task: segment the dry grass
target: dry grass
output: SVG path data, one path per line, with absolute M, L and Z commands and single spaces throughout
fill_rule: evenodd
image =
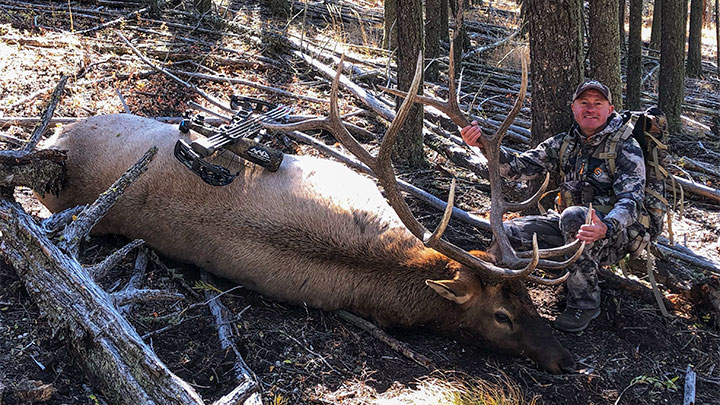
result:
M 502 373 L 498 382 L 491 382 L 458 375 L 435 377 L 426 377 L 419 381 L 415 389 L 405 388 L 398 391 L 391 391 L 387 392 L 377 399 L 375 403 L 379 405 L 402 405 L 406 404 L 421 405 L 436 405 L 440 404 L 455 405 L 498 405 L 521 404 L 535 405 L 537 401 L 536 397 L 527 400 L 521 388 Z

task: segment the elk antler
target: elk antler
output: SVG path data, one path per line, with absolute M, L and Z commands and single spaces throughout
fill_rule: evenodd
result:
M 388 201 L 408 230 L 426 245 L 467 266 L 478 271 L 505 278 L 525 277 L 534 270 L 539 260 L 539 252 L 535 241 L 533 245 L 535 253 L 524 263 L 525 267 L 520 269 L 504 268 L 483 260 L 441 238 L 443 232 L 450 218 L 455 185 L 454 180 L 451 185 L 450 200 L 440 224 L 434 233 L 430 233 L 413 215 L 400 192 L 391 163 L 392 148 L 402 125 L 417 96 L 423 65 L 422 53 L 418 58 L 415 75 L 409 92 L 410 96 L 406 98 L 383 138 L 378 156 L 374 157 L 361 146 L 347 130 L 340 119 L 337 103 L 339 82 L 342 72 L 342 64 L 345 58 L 341 58 L 332 86 L 331 95 L 331 107 L 329 116 L 291 124 L 278 125 L 274 124 L 263 124 L 267 129 L 283 131 L 318 129 L 328 130 L 355 156 L 373 170 L 384 189 Z
M 524 51 L 521 59 L 522 69 L 521 87 L 518 93 L 518 97 L 512 109 L 496 132 L 491 135 L 484 135 L 478 138 L 488 162 L 489 181 L 491 186 L 491 200 L 490 221 L 494 239 L 494 247 L 498 252 L 498 263 L 511 268 L 515 268 L 533 262 L 536 254 L 543 258 L 560 256 L 574 251 L 574 255 L 568 260 L 559 262 L 548 260 L 539 260 L 538 267 L 549 269 L 558 269 L 565 268 L 579 258 L 585 246 L 584 242 L 577 241 L 558 248 L 543 250 L 538 253 L 534 251 L 518 253 L 511 246 L 506 232 L 503 225 L 502 215 L 508 211 L 520 211 L 536 203 L 545 191 L 549 180 L 549 172 L 546 176 L 544 183 L 535 195 L 522 203 L 511 203 L 505 200 L 502 188 L 502 181 L 499 171 L 499 159 L 501 152 L 500 147 L 503 137 L 520 110 L 527 91 L 527 55 Z M 453 41 L 450 41 L 448 97 L 448 101 L 442 101 L 434 98 L 417 95 L 411 96 L 415 101 L 423 104 L 432 106 L 447 115 L 457 126 L 464 127 L 470 123 L 466 116 L 459 107 L 458 98 L 458 92 L 455 85 L 455 71 Z M 381 88 L 386 92 L 398 96 L 410 98 L 406 92 L 393 89 Z M 542 281 L 534 277 L 530 277 L 535 281 Z M 554 284 L 563 280 L 553 280 Z

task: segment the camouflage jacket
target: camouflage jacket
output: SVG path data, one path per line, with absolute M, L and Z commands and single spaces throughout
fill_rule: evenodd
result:
M 559 208 L 571 205 L 588 205 L 592 203 L 597 210 L 606 214 L 602 221 L 612 223 L 615 233 L 638 221 L 644 199 L 646 175 L 643 154 L 637 141 L 631 136 L 618 147 L 615 176 L 611 179 L 606 160 L 599 157 L 600 153 L 604 152 L 606 140 L 617 131 L 624 130 L 623 117 L 614 112 L 609 118 L 607 126 L 600 132 L 587 139 L 575 124 L 569 131 L 547 139 L 535 148 L 518 155 L 505 152 L 500 156 L 500 174 L 511 180 L 525 180 L 541 176 L 548 172 L 561 174 L 559 193 L 566 198 Z M 560 150 L 565 137 L 569 137 L 569 142 L 563 154 L 563 163 L 559 161 Z

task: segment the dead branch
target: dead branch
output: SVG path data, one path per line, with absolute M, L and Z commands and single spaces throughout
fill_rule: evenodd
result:
M 222 303 L 218 293 L 210 289 L 205 289 L 204 292 L 208 307 L 214 318 L 219 340 L 221 347 L 225 353 L 230 354 L 234 363 L 233 370 L 236 379 L 239 383 L 238 387 L 215 404 L 233 403 L 262 404 L 258 391 L 258 387 L 257 378 L 247 365 L 244 360 L 234 341 L 238 333 L 234 323 L 230 320 L 231 316 L 228 310 Z M 214 283 L 213 277 L 207 273 L 202 273 L 202 280 L 210 285 Z
M 115 32 L 136 55 L 144 62 L 160 73 L 175 81 L 209 101 L 209 102 L 225 111 L 232 112 L 230 109 L 218 100 L 199 89 L 196 86 L 184 81 L 165 69 L 159 67 L 142 54 L 129 40 L 127 40 L 121 32 L 116 30 Z
M 144 241 L 140 239 L 136 239 L 117 250 L 107 257 L 101 262 L 92 266 L 86 266 L 86 268 L 95 280 L 100 280 L 105 277 L 107 273 L 119 263 L 123 259 L 128 255 L 130 251 L 144 244 Z M 55 215 L 61 214 L 59 213 Z
M 115 88 L 115 91 L 120 101 L 123 106 L 125 113 L 130 114 L 131 112 L 121 92 L 118 88 Z
M 43 114 L 41 123 L 35 130 L 25 146 L 22 150 L 24 152 L 28 152 L 34 149 L 43 134 L 49 125 L 49 121 L 52 117 L 55 109 L 61 98 L 68 76 L 62 75 L 51 96 L 50 100 Z
M 510 35 L 505 37 L 498 41 L 491 44 L 475 48 L 462 54 L 461 60 L 466 60 L 476 55 L 489 51 L 498 47 L 510 41 L 516 37 L 522 30 L 518 29 Z M 441 59 L 443 60 L 447 60 L 447 57 Z
M 75 34 L 79 35 L 88 33 L 103 29 L 127 20 L 133 17 L 144 13 L 150 9 L 150 7 L 145 7 L 138 10 L 132 12 L 124 16 L 111 20 L 99 25 L 83 30 L 76 31 Z
M 40 122 L 40 118 L 30 117 L 4 117 L 0 119 L 0 125 L 32 126 Z M 55 117 L 49 120 L 49 124 L 70 124 L 87 119 L 87 117 Z M 181 117 L 150 117 L 161 122 L 173 124 L 178 124 L 185 118 Z M 206 122 L 212 125 L 219 125 L 227 121 L 213 118 L 206 118 Z
M 695 405 L 696 384 L 696 374 L 691 365 L 688 365 L 685 374 L 683 405 Z
M 80 241 L 88 235 L 90 231 L 100 220 L 122 195 L 127 187 L 131 185 L 147 168 L 147 166 L 154 157 L 157 152 L 157 147 L 152 147 L 142 156 L 138 162 L 125 172 L 122 177 L 114 182 L 113 185 L 94 202 L 83 210 L 74 221 L 65 228 L 63 232 L 63 240 L 57 245 L 63 250 L 70 253 L 73 257 L 77 257 Z
M 334 312 L 342 319 L 352 324 L 368 333 L 372 336 L 386 344 L 399 353 L 416 363 L 428 369 L 434 368 L 432 361 L 424 355 L 415 352 L 404 343 L 399 341 L 380 329 L 370 322 L 354 315 L 346 311 L 339 310 Z
M 130 279 L 124 288 L 117 292 L 112 293 L 111 297 L 116 307 L 121 314 L 125 315 L 133 311 L 133 303 L 153 301 L 173 301 L 184 300 L 184 295 L 161 290 L 145 289 L 140 288 L 146 272 L 148 258 L 143 250 L 138 250 L 134 268 Z
M 717 177 L 720 177 L 720 171 L 716 165 L 711 164 L 707 163 L 697 160 L 691 158 L 687 156 L 682 156 L 677 163 L 683 167 L 689 169 L 694 170 Z
M 236 78 L 230 78 L 192 72 L 171 69 L 167 71 L 180 75 L 208 80 L 209 81 L 230 83 L 235 84 L 239 84 L 259 89 L 269 93 L 275 93 L 286 97 L 295 98 L 319 104 L 328 104 L 330 100 L 320 99 L 315 97 L 298 94 L 274 87 L 263 85 L 252 81 Z
M 606 285 L 614 289 L 622 289 L 639 296 L 644 301 L 650 303 L 654 303 L 656 299 L 652 289 L 637 281 L 625 277 L 619 276 L 602 266 L 598 274 L 604 281 Z M 667 299 L 663 298 L 663 304 L 666 309 L 672 309 L 672 304 Z

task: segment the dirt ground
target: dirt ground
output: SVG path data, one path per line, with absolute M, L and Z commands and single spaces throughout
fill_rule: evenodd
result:
M 697 374 L 697 403 L 720 404 L 720 320 L 710 307 L 694 304 L 684 295 L 660 287 L 674 306 L 670 319 L 661 316 L 654 301 L 646 295 L 612 287 L 602 281 L 602 315 L 580 334 L 555 334 L 574 355 L 580 370 L 575 374 L 551 375 L 539 370 L 531 360 L 501 354 L 486 348 L 418 331 L 390 330 L 390 334 L 433 361 L 435 368 L 423 368 L 333 313 L 276 302 L 241 287 L 223 295 L 223 303 L 232 310 L 240 331 L 237 341 L 246 362 L 260 380 L 263 400 L 272 404 L 326 403 L 357 404 L 389 402 L 429 381 L 460 381 L 471 387 L 483 380 L 518 389 L 518 402 L 593 404 L 681 403 L 686 368 L 691 365 Z M 0 117 L 38 117 L 62 72 L 70 75 L 65 97 L 55 113 L 55 117 L 83 117 L 123 111 L 120 92 L 132 113 L 145 116 L 180 116 L 190 101 L 203 101 L 190 91 L 159 74 L 144 73 L 151 69 L 123 47 L 113 29 L 118 29 L 157 62 L 170 61 L 173 67 L 202 72 L 201 64 L 223 74 L 318 97 L 328 97 L 328 86 L 299 61 L 277 67 L 261 57 L 282 61 L 291 59 L 270 41 L 254 44 L 242 30 L 229 29 L 233 35 L 222 36 L 202 31 L 223 28 L 217 20 L 168 11 L 161 17 L 132 17 L 130 22 L 83 34 L 72 34 L 66 1 L 25 3 L 0 0 Z M 235 387 L 231 362 L 220 349 L 211 316 L 205 305 L 182 311 L 202 299 L 196 294 L 201 269 L 161 258 L 150 262 L 145 286 L 184 293 L 186 300 L 176 303 L 139 304 L 128 318 L 171 370 L 187 381 L 208 401 L 216 400 Z M 11 267 L 0 261 L 0 404 L 18 404 L 30 401 L 20 395 L 28 384 L 47 384 L 45 404 L 104 404 L 104 399 L 72 361 L 61 336 L 56 336 Z M 685 219 L 674 222 L 677 241 L 707 257 L 720 263 L 720 205 L 687 195 Z M 86 2 L 73 5 L 72 30 L 80 31 L 141 7 L 128 1 L 124 9 L 114 3 Z M 323 114 L 323 105 L 263 93 L 249 86 L 192 81 L 204 91 L 225 99 L 233 92 L 295 105 L 298 113 Z M 461 177 L 457 206 L 480 214 L 488 209 L 487 185 L 459 169 L 449 168 Z M 720 152 L 720 133 L 689 128 L 686 137 L 670 142 L 675 156 L 709 157 L 697 145 L 697 141 L 713 152 Z M 271 20 L 265 7 L 233 2 L 234 11 L 224 17 L 257 32 L 265 32 L 271 21 L 276 28 L 283 21 Z M 528 286 L 540 314 L 550 321 L 563 310 L 563 287 Z M 465 248 L 487 248 L 490 234 L 453 221 L 445 237 Z M 83 245 L 83 263 L 95 263 L 127 242 L 119 237 L 92 238 Z M 402 174 L 403 178 L 441 197 L 447 192 L 448 174 L 429 171 Z M 110 292 L 127 282 L 135 260 L 133 254 L 100 282 Z M 33 126 L 1 124 L 1 149 L 14 149 L 12 138 L 27 139 Z M 377 40 L 377 26 L 367 23 L 363 31 L 347 22 L 343 27 L 345 41 L 362 37 L 369 43 Z M 27 189 L 17 189 L 16 196 L 29 213 L 42 217 L 48 214 Z M 442 214 L 409 198 L 415 214 L 432 223 Z M 337 20 L 307 30 L 318 39 L 336 36 Z M 717 94 L 720 87 L 717 75 L 687 83 Z M 471 16 L 479 21 L 502 22 L 514 13 L 475 13 Z M 283 147 L 287 153 L 318 153 L 308 147 L 291 142 Z M 360 117 L 357 122 L 376 132 L 383 128 L 375 119 Z M 657 264 L 662 269 L 689 265 L 668 257 Z M 707 127 L 715 125 L 711 116 L 698 114 L 691 117 Z M 443 158 L 429 152 L 432 163 L 450 166 Z M 215 286 L 224 291 L 236 286 L 220 279 Z M 188 43 L 179 37 L 201 38 L 209 43 Z M 257 61 L 253 67 L 244 66 L 239 59 Z M 698 276 L 712 279 L 712 275 L 697 268 Z M 708 178 L 708 184 L 718 188 L 717 178 Z M 365 50 L 368 60 L 380 51 Z M 220 46 L 242 51 L 235 54 L 222 50 Z M 153 19 L 185 25 L 175 27 Z M 648 285 L 641 273 L 635 278 Z

